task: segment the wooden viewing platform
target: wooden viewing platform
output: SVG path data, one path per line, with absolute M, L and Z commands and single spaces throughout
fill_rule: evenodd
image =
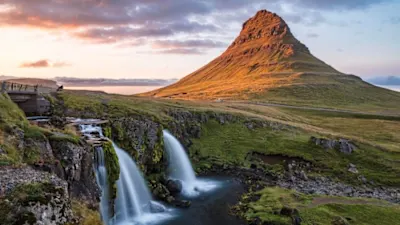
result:
M 44 95 L 52 93 L 57 91 L 57 89 L 49 87 L 45 87 L 40 85 L 27 85 L 15 83 L 5 81 L 1 83 L 1 93 L 7 93 L 11 100 L 17 104 L 27 115 L 44 115 L 50 111 L 50 102 L 45 99 Z

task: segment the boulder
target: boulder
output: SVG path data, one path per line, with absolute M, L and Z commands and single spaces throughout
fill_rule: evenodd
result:
M 342 138 L 338 140 L 329 139 L 313 137 L 313 135 L 310 139 L 310 142 L 316 145 L 323 147 L 325 150 L 336 149 L 341 152 L 345 154 L 350 154 L 354 151 L 356 150 L 356 146 L 348 140 Z
M 151 201 L 150 204 L 150 209 L 152 213 L 158 213 L 165 212 L 166 210 L 165 206 L 157 202 L 153 201 Z
M 191 202 L 186 200 L 175 200 L 171 203 L 175 206 L 181 208 L 189 208 L 191 204 Z
M 166 186 L 170 193 L 174 195 L 175 194 L 177 194 L 181 193 L 183 187 L 182 186 L 182 182 L 179 180 L 169 180 L 166 182 Z
M 358 174 L 359 172 L 354 164 L 350 163 L 348 166 L 348 171 L 355 174 Z

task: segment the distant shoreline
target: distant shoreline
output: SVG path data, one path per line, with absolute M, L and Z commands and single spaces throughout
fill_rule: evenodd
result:
M 166 86 L 164 85 L 160 86 L 160 85 L 111 85 L 97 85 L 93 86 L 88 85 L 84 86 L 64 86 L 64 89 L 69 90 L 76 90 L 97 91 L 102 91 L 109 94 L 129 95 L 133 95 L 147 92 L 155 90 Z

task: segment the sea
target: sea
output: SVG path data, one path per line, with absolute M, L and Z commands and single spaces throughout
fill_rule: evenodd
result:
M 162 86 L 64 86 L 65 89 L 72 90 L 81 90 L 98 91 L 102 91 L 111 94 L 130 95 L 142 93 L 158 89 L 159 88 L 164 87 Z

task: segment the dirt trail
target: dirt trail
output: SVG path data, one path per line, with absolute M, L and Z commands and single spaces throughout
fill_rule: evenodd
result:
M 385 116 L 397 118 L 400 116 L 396 114 L 376 113 L 372 113 L 357 111 L 346 110 L 327 108 L 322 108 L 306 106 L 298 106 L 282 104 L 270 103 L 250 102 L 235 102 L 238 103 L 253 105 L 265 106 L 274 107 L 279 107 L 296 109 L 311 110 L 320 111 L 331 112 L 346 113 L 350 114 L 367 115 Z

